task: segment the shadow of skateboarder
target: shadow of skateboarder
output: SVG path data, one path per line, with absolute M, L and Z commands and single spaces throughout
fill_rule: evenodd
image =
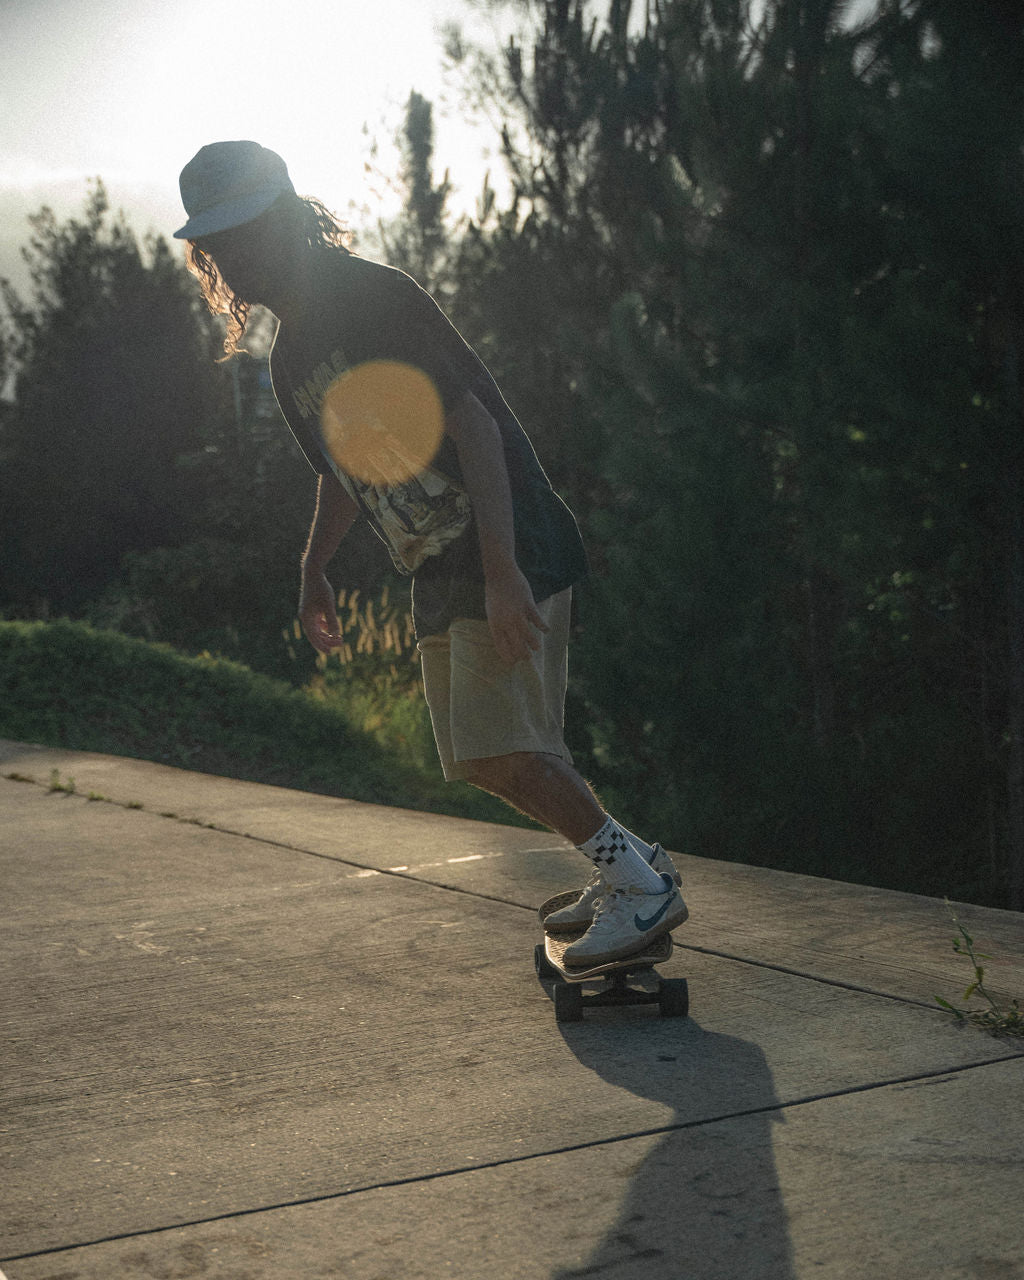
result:
M 565 1041 L 581 1064 L 614 1086 L 673 1108 L 664 1131 L 636 1135 L 634 1142 L 643 1157 L 631 1177 L 615 1223 L 594 1250 L 575 1265 L 554 1270 L 551 1280 L 577 1280 L 586 1277 L 656 1280 L 795 1280 L 788 1226 L 774 1161 L 771 1125 L 784 1122 L 766 1059 L 759 1046 L 735 1037 L 705 1031 L 694 1019 L 660 1019 L 639 1011 L 635 1017 L 593 1015 L 584 1023 L 561 1026 Z

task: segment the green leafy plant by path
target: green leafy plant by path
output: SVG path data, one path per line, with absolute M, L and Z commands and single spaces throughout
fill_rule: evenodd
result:
M 0 622 L 0 736 L 36 744 L 141 758 L 204 772 L 365 801 L 516 824 L 517 816 L 498 801 L 461 784 L 444 784 L 437 762 L 419 768 L 385 746 L 385 727 L 368 733 L 347 714 L 342 691 L 299 690 L 236 663 L 208 656 L 188 657 L 168 647 L 66 621 L 52 622 Z M 74 784 L 55 780 L 62 791 Z
M 958 933 L 953 940 L 953 950 L 967 959 L 973 970 L 973 977 L 961 998 L 965 1004 L 978 995 L 988 1003 L 986 1008 L 972 1010 L 959 1008 L 943 998 L 935 996 L 937 1003 L 960 1021 L 969 1022 L 993 1034 L 1004 1034 L 1024 1036 L 1024 1014 L 1017 1000 L 1012 1000 L 1008 1006 L 1001 1005 L 985 986 L 985 970 L 981 962 L 993 957 L 976 951 L 973 938 L 956 914 L 951 904 L 947 900 L 947 908 Z

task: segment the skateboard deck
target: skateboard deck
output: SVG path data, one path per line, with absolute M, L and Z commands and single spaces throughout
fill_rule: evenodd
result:
M 685 979 L 666 979 L 654 967 L 670 958 L 673 950 L 671 934 L 665 934 L 634 954 L 594 965 L 582 966 L 567 965 L 564 960 L 565 949 L 586 931 L 586 926 L 545 931 L 544 942 L 535 947 L 535 968 L 541 980 L 551 982 L 556 1021 L 580 1021 L 585 1007 L 656 1004 L 662 1016 L 686 1016 L 689 1006 L 688 985 Z M 547 915 L 574 901 L 579 891 L 569 891 L 547 900 L 538 911 L 542 924 Z

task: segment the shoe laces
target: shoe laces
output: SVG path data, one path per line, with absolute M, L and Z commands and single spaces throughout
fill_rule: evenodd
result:
M 607 894 L 609 887 L 599 870 L 595 869 L 594 873 L 588 881 L 581 896 L 592 896 L 596 895 L 599 899 Z
M 627 899 L 644 896 L 640 890 L 632 887 L 626 888 L 611 888 L 595 905 L 594 919 L 589 932 L 599 934 L 617 927 L 624 916 L 628 916 L 632 909 Z

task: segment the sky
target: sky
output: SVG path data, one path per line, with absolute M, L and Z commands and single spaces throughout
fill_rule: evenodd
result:
M 48 203 L 61 218 L 80 212 L 90 178 L 102 177 L 114 208 L 123 208 L 139 234 L 152 229 L 168 237 L 184 220 L 176 183 L 181 167 L 208 141 L 252 137 L 284 156 L 298 192 L 317 196 L 357 229 L 396 207 L 397 198 L 387 185 L 398 169 L 394 141 L 412 88 L 435 103 L 435 173 L 450 169 L 458 204 L 471 209 L 488 167 L 501 170 L 491 154 L 496 139 L 485 125 L 473 127 L 459 101 L 458 81 L 445 74 L 440 24 L 454 19 L 487 46 L 501 38 L 492 22 L 460 0 L 100 0 L 0 0 L 0 275 L 25 288 L 19 249 L 31 235 L 26 216 Z

